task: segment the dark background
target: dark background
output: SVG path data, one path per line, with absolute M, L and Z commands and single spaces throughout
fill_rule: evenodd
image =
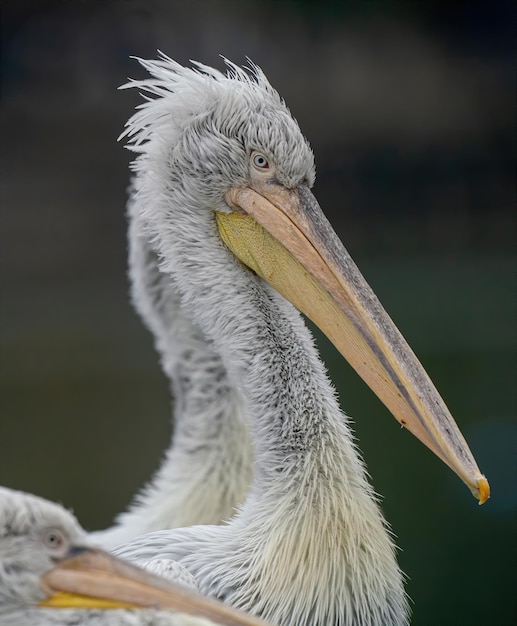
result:
M 155 57 L 157 47 L 182 63 L 195 59 L 222 68 L 220 53 L 241 64 L 247 55 L 260 65 L 287 102 L 315 150 L 318 173 L 316 195 L 350 252 L 440 389 L 492 486 L 492 499 L 480 509 L 458 478 L 397 424 L 325 339 L 319 342 L 346 410 L 356 419 L 356 431 L 377 491 L 402 550 L 398 559 L 409 578 L 407 589 L 414 602 L 413 625 L 500 626 L 516 623 L 516 527 L 515 256 L 513 30 L 516 14 L 509 1 L 437 3 L 384 1 L 286 2 L 267 0 L 194 2 L 158 1 L 28 1 L 2 2 L 1 198 L 2 219 L 0 484 L 41 494 L 72 508 L 87 529 L 106 527 L 157 466 L 170 434 L 168 391 L 149 337 L 128 303 L 124 205 L 130 155 L 115 141 L 138 99 L 136 93 L 115 91 L 127 76 L 142 77 L 142 71 L 128 56 Z

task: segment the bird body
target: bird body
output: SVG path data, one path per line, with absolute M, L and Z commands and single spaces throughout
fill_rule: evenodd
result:
M 270 620 L 276 626 L 383 626 L 407 624 L 409 611 L 401 573 L 395 560 L 395 548 L 344 415 L 307 328 L 288 298 L 319 324 L 395 415 L 454 469 L 485 500 L 488 488 L 450 415 L 425 373 L 346 253 L 309 190 L 315 180 L 312 151 L 282 100 L 256 66 L 249 74 L 230 63 L 227 75 L 202 65 L 190 70 L 163 56 L 158 61 L 141 61 L 151 74 L 151 79 L 129 83 L 150 96 L 128 123 L 126 133 L 136 153 L 132 214 L 159 254 L 161 271 L 166 274 L 181 298 L 181 306 L 218 353 L 232 383 L 246 397 L 254 459 L 254 476 L 249 494 L 235 517 L 224 526 L 201 526 L 149 534 L 119 549 L 117 553 L 139 562 L 158 557 L 175 559 L 193 574 L 202 592 Z M 294 276 L 305 286 L 295 286 Z

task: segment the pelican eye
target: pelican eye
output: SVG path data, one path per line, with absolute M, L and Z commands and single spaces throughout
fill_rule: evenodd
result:
M 43 544 L 53 552 L 58 552 L 62 550 L 66 543 L 66 539 L 64 533 L 58 529 L 50 528 L 43 531 L 42 538 Z
M 255 167 L 259 169 L 268 169 L 269 167 L 269 163 L 266 157 L 263 155 L 259 153 L 255 153 L 252 158 L 252 162 Z

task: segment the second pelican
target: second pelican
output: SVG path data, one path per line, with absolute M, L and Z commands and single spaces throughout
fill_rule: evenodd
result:
M 32 495 L 0 487 L 0 623 L 5 626 L 137 626 L 268 626 L 264 622 L 237 612 L 222 604 L 210 600 L 181 586 L 152 575 L 91 546 L 88 537 L 72 515 L 57 504 Z M 182 575 L 179 565 L 176 572 Z

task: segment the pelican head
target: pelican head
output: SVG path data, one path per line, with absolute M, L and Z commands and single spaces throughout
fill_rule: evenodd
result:
M 23 624 L 93 624 L 97 626 L 132 623 L 136 626 L 214 626 L 218 624 L 233 626 L 267 626 L 264 622 L 231 609 L 113 557 L 91 545 L 85 532 L 72 514 L 57 504 L 32 495 L 0 487 L 0 622 L 8 626 Z
M 29 494 L 25 494 L 0 487 L 0 607 L 11 605 L 27 605 L 36 604 L 47 596 L 41 586 L 40 577 L 68 555 L 72 546 L 80 547 L 87 544 L 87 536 L 73 515 L 58 505 Z
M 146 155 L 134 165 L 141 173 L 150 162 L 162 164 L 160 170 L 149 174 L 154 177 L 162 176 L 171 191 L 187 200 L 195 199 L 195 208 L 190 202 L 184 210 L 204 208 L 213 215 L 213 210 L 227 212 L 231 210 L 225 197 L 226 192 L 233 187 L 269 184 L 273 188 L 293 189 L 302 183 L 311 187 L 315 179 L 314 156 L 307 142 L 285 104 L 259 68 L 253 65 L 250 74 L 227 60 L 228 71 L 227 75 L 199 63 L 194 64 L 198 71 L 181 66 L 162 54 L 162 61 L 140 61 L 155 78 L 143 81 L 133 81 L 126 86 L 141 88 L 159 97 L 149 106 L 145 105 L 128 123 L 125 134 L 131 139 L 131 149 Z
M 227 61 L 227 74 L 196 62 L 194 69 L 185 68 L 164 55 L 157 60 L 140 60 L 152 78 L 127 84 L 151 95 L 127 124 L 124 135 L 129 138 L 129 148 L 139 154 L 133 165 L 136 175 L 134 183 L 139 216 L 162 259 L 162 270 L 179 280 L 188 275 L 190 283 L 202 289 L 205 283 L 217 289 L 217 275 L 223 276 L 232 263 L 239 262 L 262 278 L 318 325 L 405 428 L 409 430 L 457 473 L 482 504 L 489 496 L 489 488 L 452 416 L 419 362 L 367 284 L 323 214 L 310 190 L 315 180 L 314 155 L 285 104 L 258 67 L 252 65 L 248 72 Z M 183 290 L 184 303 L 198 309 L 198 303 L 187 286 Z M 211 294 L 205 294 L 209 309 Z

